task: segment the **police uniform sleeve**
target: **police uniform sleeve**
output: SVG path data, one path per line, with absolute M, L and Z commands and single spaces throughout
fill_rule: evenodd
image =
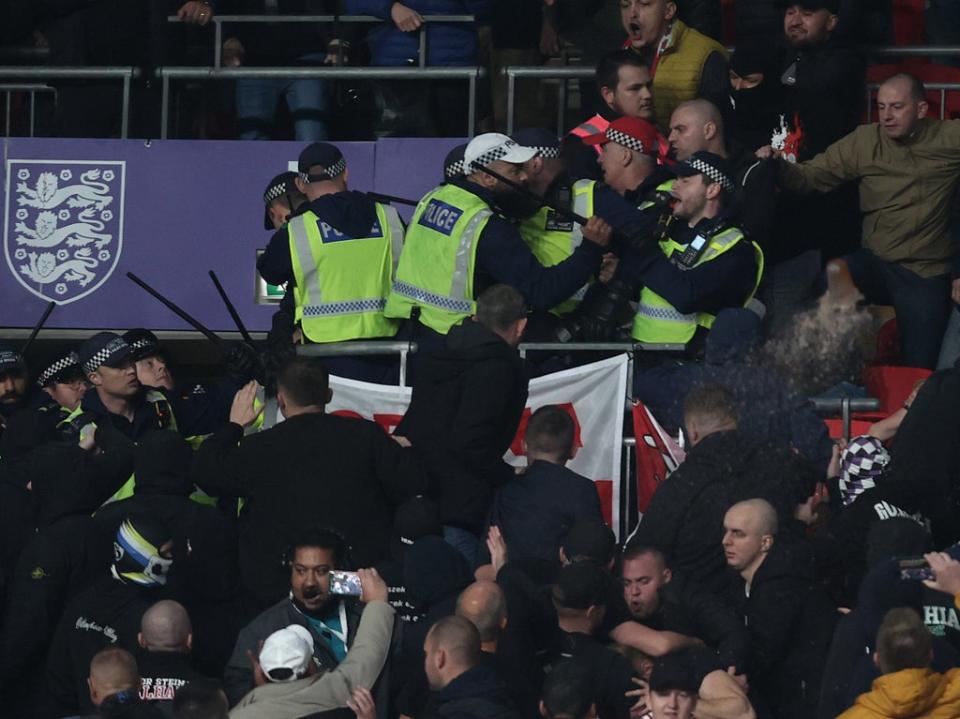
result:
M 650 252 L 645 258 L 645 266 L 641 266 L 640 273 L 642 283 L 661 296 L 681 313 L 706 312 L 714 314 L 723 308 L 742 306 L 752 290 L 756 279 L 757 263 L 752 244 L 742 239 L 732 248 L 715 259 L 688 270 L 682 270 L 673 264 L 661 253 Z
M 585 241 L 565 260 L 547 269 L 542 266 L 523 241 L 515 227 L 499 217 L 492 217 L 480 235 L 477 250 L 477 266 L 497 282 L 512 286 L 522 293 L 530 308 L 540 310 L 549 310 L 574 294 L 599 268 L 603 251 L 593 242 Z
M 264 252 L 257 261 L 257 269 L 265 281 L 271 284 L 278 285 L 290 281 L 293 277 L 293 268 L 290 253 L 290 247 L 286 224 L 273 234 Z

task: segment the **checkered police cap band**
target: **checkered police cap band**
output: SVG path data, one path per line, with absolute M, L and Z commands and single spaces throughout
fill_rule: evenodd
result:
M 698 158 L 691 158 L 686 164 L 709 178 L 714 182 L 721 184 L 724 191 L 731 192 L 734 190 L 734 184 L 729 178 L 718 169 L 706 162 Z
M 637 152 L 644 153 L 648 151 L 648 148 L 645 148 L 643 142 L 639 139 L 608 126 L 605 132 L 605 136 L 607 139 Z
M 444 174 L 446 179 L 453 179 L 462 176 L 464 173 L 464 164 L 462 160 L 458 160 L 444 167 Z
M 538 146 L 527 146 L 537 151 L 538 155 L 547 159 L 554 159 L 560 157 L 560 151 L 558 147 Z
M 45 369 L 38 377 L 36 381 L 38 386 L 42 388 L 48 384 L 55 376 L 64 370 L 73 367 L 80 368 L 78 357 L 74 351 L 57 360 Z
M 476 169 L 481 167 L 485 167 L 505 157 L 513 148 L 518 147 L 518 144 L 512 140 L 506 140 L 501 144 L 486 151 L 473 160 L 471 164 L 471 169 Z
M 341 157 L 337 162 L 330 166 L 320 173 L 310 173 L 300 172 L 299 177 L 305 183 L 311 182 L 311 178 L 315 181 L 321 181 L 327 179 L 332 180 L 342 174 L 346 169 L 346 164 L 345 159 Z
M 130 346 L 121 338 L 115 338 L 109 342 L 106 346 L 98 351 L 82 365 L 85 373 L 89 373 L 95 371 L 102 365 L 108 361 L 115 355 L 121 353 L 130 351 Z
M 136 340 L 128 344 L 133 351 L 138 352 L 141 350 L 149 348 L 158 347 L 158 344 L 147 338 L 141 338 Z
M 285 195 L 288 191 L 287 183 L 285 181 L 276 184 L 268 188 L 263 197 L 265 205 L 268 205 L 275 200 Z M 137 342 L 132 346 L 137 350 Z

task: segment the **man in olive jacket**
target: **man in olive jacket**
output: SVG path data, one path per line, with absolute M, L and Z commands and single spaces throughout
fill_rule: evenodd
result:
M 780 159 L 779 184 L 791 192 L 826 192 L 848 181 L 859 180 L 860 209 L 863 215 L 862 249 L 845 257 L 855 284 L 868 302 L 894 305 L 897 314 L 904 365 L 934 369 L 950 310 L 950 301 L 960 304 L 960 264 L 952 246 L 949 233 L 951 203 L 960 173 L 960 120 L 939 121 L 926 117 L 928 109 L 923 84 L 910 74 L 896 74 L 881 85 L 878 92 L 879 123 L 860 126 L 808 162 L 793 164 Z M 760 148 L 758 156 L 771 156 L 770 148 Z

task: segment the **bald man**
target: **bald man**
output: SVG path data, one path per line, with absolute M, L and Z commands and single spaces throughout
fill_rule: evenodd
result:
M 534 716 L 537 709 L 543 677 L 538 665 L 533 645 L 522 632 L 509 632 L 509 627 L 507 599 L 502 589 L 494 581 L 478 581 L 467 587 L 459 596 L 456 607 L 456 615 L 469 620 L 477 629 L 481 637 L 482 660 L 492 668 L 504 682 L 511 699 L 523 716 Z
M 684 161 L 697 151 L 708 151 L 723 157 L 728 157 L 724 139 L 724 123 L 719 109 L 710 101 L 703 99 L 696 99 L 680 103 L 671 115 L 668 140 L 670 144 L 671 154 L 679 161 Z
M 814 577 L 812 552 L 801 539 L 779 532 L 776 509 L 766 500 L 754 498 L 734 504 L 726 511 L 722 544 L 728 565 L 739 574 L 739 582 L 734 583 L 730 599 L 740 612 L 749 631 L 753 660 L 748 672 L 751 689 L 756 691 L 755 708 L 760 719 L 768 716 L 786 719 L 815 716 L 823 667 L 832 637 L 837 612 Z
M 143 615 L 137 639 L 140 649 L 136 658 L 142 678 L 140 699 L 165 709 L 172 709 L 172 702 L 178 690 L 189 682 L 206 679 L 193 668 L 190 656 L 193 641 L 191 621 L 186 609 L 179 603 L 169 600 L 161 600 L 152 605 Z
M 480 714 L 468 713 L 467 707 L 484 704 L 482 716 L 496 716 L 500 719 L 516 719 L 520 716 L 503 683 L 493 668 L 483 661 L 481 634 L 472 622 L 462 616 L 450 616 L 439 620 L 431 628 L 424 643 L 425 661 L 424 666 L 431 692 L 431 715 L 442 716 L 452 716 L 461 713 L 465 716 Z
M 94 655 L 91 661 L 87 682 L 91 702 L 96 709 L 98 716 L 121 716 L 133 719 L 162 719 L 163 715 L 158 709 L 142 704 L 138 696 L 140 678 L 136 661 L 130 653 L 119 647 L 113 646 L 101 650 Z

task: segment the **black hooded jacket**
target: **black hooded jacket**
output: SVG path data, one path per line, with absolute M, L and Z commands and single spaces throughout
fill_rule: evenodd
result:
M 759 718 L 806 719 L 815 715 L 823 668 L 838 615 L 822 588 L 815 582 L 813 550 L 802 540 L 781 534 L 755 574 L 747 593 L 743 580 L 739 578 L 730 586 L 729 601 L 740 610 L 749 632 L 754 661 L 750 677 L 751 697 Z
M 713 433 L 706 437 L 690 450 L 683 464 L 664 482 L 659 485 L 634 536 L 635 542 L 660 549 L 668 557 L 670 566 L 715 593 L 722 592 L 727 584 L 729 575 L 721 543 L 723 535 L 723 519 L 728 508 L 737 502 L 752 498 L 764 498 L 774 506 L 782 527 L 792 523 L 796 505 L 812 493 L 813 485 L 800 460 L 791 453 L 759 442 L 738 430 Z
M 502 460 L 513 440 L 527 399 L 528 377 L 524 361 L 503 339 L 479 323 L 468 320 L 449 331 L 445 350 L 418 359 L 417 380 L 409 407 L 394 434 L 407 437 L 427 467 L 434 490 L 439 495 L 440 515 L 442 523 L 476 531 L 482 527 L 492 502 L 495 490 L 513 476 L 513 469 Z

